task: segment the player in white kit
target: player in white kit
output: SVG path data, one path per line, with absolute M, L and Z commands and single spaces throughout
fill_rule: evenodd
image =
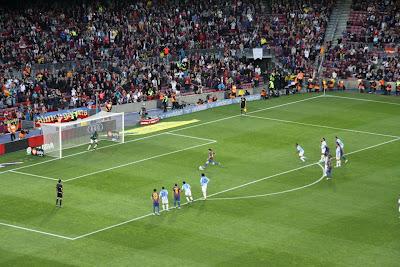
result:
M 188 202 L 193 202 L 193 199 L 191 191 L 191 186 L 184 181 L 183 182 L 182 189 L 184 190 L 186 198 Z
M 166 187 L 162 187 L 162 189 L 159 194 L 161 199 L 163 210 L 169 211 L 168 193 L 168 191 L 164 188 Z
M 341 147 L 342 153 L 342 160 L 343 158 L 346 164 L 348 161 L 349 160 L 345 157 L 344 150 L 344 144 L 341 139 L 339 139 L 336 135 L 335 140 L 335 142 Z
M 209 179 L 205 176 L 204 172 L 202 175 L 201 173 L 200 184 L 201 186 L 204 199 L 205 201 L 207 197 L 207 188 L 209 181 Z
M 321 147 L 320 145 L 321 151 L 321 156 L 320 163 L 326 162 L 325 161 L 325 157 L 327 144 L 325 138 L 322 138 L 321 141 Z
M 399 214 L 400 212 L 400 196 L 399 194 L 398 204 Z M 400 217 L 400 216 L 399 215 L 399 217 Z
M 303 155 L 305 154 L 304 150 L 300 145 L 296 143 L 296 149 L 298 153 L 299 158 L 304 162 L 305 162 L 306 157 Z
M 343 152 L 341 147 L 338 142 L 337 144 L 336 142 L 336 167 L 341 167 L 341 161 L 343 154 Z

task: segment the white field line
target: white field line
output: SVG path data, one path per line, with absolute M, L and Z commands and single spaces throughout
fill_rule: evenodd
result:
M 234 190 L 240 188 L 265 180 L 269 179 L 273 177 L 278 176 L 295 171 L 301 169 L 309 167 L 319 163 L 320 162 L 315 162 L 295 169 L 283 172 L 273 175 L 262 178 L 240 185 L 221 191 L 210 195 L 208 196 L 211 197 L 217 195 Z M 361 149 L 346 153 L 346 155 L 349 155 L 357 153 L 374 148 L 390 143 L 400 140 L 399 138 L 398 138 L 387 141 L 374 145 L 369 146 Z
M 103 228 L 97 230 L 72 238 L 72 240 L 75 240 L 83 238 L 101 232 L 130 223 L 136 221 L 152 216 L 154 216 L 154 214 L 152 213 L 148 213 L 148 214 L 133 218 L 129 220 L 119 223 Z M 184 206 L 190 204 L 187 202 L 183 203 L 182 202 L 180 206 Z M 169 211 L 176 209 L 176 207 L 169 207 Z M 196 199 L 192 202 L 196 202 L 204 199 Z M 166 210 L 160 210 L 160 213 L 167 212 Z
M 218 200 L 235 200 L 244 199 L 257 198 L 262 197 L 275 195 L 287 193 L 296 191 L 310 187 L 322 181 L 325 176 L 324 177 L 324 173 L 319 179 L 309 184 L 302 186 L 286 190 L 277 192 L 262 194 L 257 195 L 241 196 L 235 197 L 215 198 L 210 198 L 209 200 L 213 201 Z M 324 169 L 324 168 L 321 164 L 317 164 L 322 168 L 323 171 Z
M 35 177 L 43 179 L 52 180 L 58 181 L 57 180 L 59 179 L 44 176 L 28 173 L 16 171 L 14 170 L 10 170 L 10 172 L 18 174 L 22 174 L 23 175 Z
M 289 173 L 312 166 L 318 164 L 318 162 L 317 162 L 306 165 L 290 170 L 279 173 L 262 178 L 237 186 L 211 194 L 208 196 L 210 199 L 207 200 L 211 200 L 211 198 L 210 197 L 214 196 L 230 191 L 247 186 L 248 185 L 263 181 L 264 180 L 274 177 Z M 85 237 L 114 228 L 120 226 L 127 224 L 134 221 L 137 221 L 144 218 L 148 217 L 152 215 L 152 213 L 148 214 L 133 218 L 129 220 L 116 224 L 103 228 L 96 230 L 92 232 L 81 235 L 74 238 L 72 239 L 75 240 Z M 354 151 L 347 153 L 347 155 L 358 153 L 362 151 L 368 150 L 377 147 L 393 142 L 398 141 L 400 140 L 399 138 L 397 138 L 392 140 L 384 142 L 374 145 L 370 146 Z M 195 200 L 196 201 L 200 201 L 204 199 L 200 198 Z M 189 203 L 185 203 L 180 206 L 182 206 L 187 204 Z
M 359 130 L 350 129 L 335 127 L 328 126 L 315 124 L 305 123 L 294 121 L 278 119 L 274 118 L 257 116 L 251 115 L 245 115 L 245 116 L 253 118 L 280 122 L 287 123 L 295 124 L 299 125 L 315 127 L 322 128 L 338 130 L 364 134 L 380 136 L 387 137 L 396 138 L 400 138 L 400 136 L 397 136 L 379 133 L 365 131 Z
M 375 144 L 377 145 L 372 145 L 365 148 L 360 149 L 347 153 L 345 153 L 345 155 L 349 155 L 353 154 L 367 150 L 387 144 L 398 141 L 400 141 L 400 140 L 399 136 L 398 138 L 387 141 L 381 143 Z
M 312 100 L 317 98 L 324 97 L 323 95 L 319 95 L 319 96 L 312 97 L 304 99 L 286 103 L 269 107 L 263 108 L 249 112 L 247 112 L 247 114 L 251 114 L 263 111 L 281 107 L 306 101 Z M 169 133 L 173 133 L 174 132 L 188 129 L 200 126 L 205 125 L 212 123 L 223 121 L 229 119 L 235 118 L 243 116 L 244 115 L 239 114 L 238 115 L 234 115 L 218 119 L 202 123 L 194 125 L 188 126 L 181 128 L 169 131 Z
M 64 182 L 68 182 L 86 177 L 116 169 L 124 167 L 135 164 L 154 159 L 174 154 L 188 150 L 207 145 L 211 144 L 216 142 L 217 141 L 211 141 L 206 143 L 192 146 L 186 148 L 173 151 L 160 154 L 146 158 L 138 160 L 123 164 L 108 168 L 93 172 L 82 175 L 68 179 L 64 180 Z
M 68 237 L 64 236 L 37 230 L 4 223 L 0 223 L 1 225 L 18 229 L 32 232 L 39 233 L 45 235 L 71 240 L 76 240 L 102 232 L 114 228 L 136 221 L 146 218 L 154 214 L 150 213 L 145 215 L 144 215 L 127 220 L 117 224 L 112 225 L 84 234 L 80 235 L 76 237 Z M 392 139 L 394 140 L 387 141 L 361 149 L 348 153 L 347 155 L 353 154 L 383 145 L 392 142 L 399 141 L 400 139 Z M 210 197 L 240 188 L 250 184 L 255 183 L 253 182 L 248 183 L 225 190 L 209 195 Z M 283 172 L 279 174 L 271 175 L 270 178 L 274 177 L 308 167 L 318 163 L 313 163 L 295 169 Z M 268 176 L 254 181 L 260 181 L 264 180 L 269 179 Z M 200 201 L 204 199 L 200 198 L 193 201 Z M 180 205 L 183 206 L 187 205 L 189 203 L 184 203 Z M 175 208 L 173 206 L 170 210 Z M 164 212 L 163 210 L 159 212 Z M 208 199 L 211 200 L 213 199 Z
M 217 140 L 205 138 L 192 136 L 188 135 L 179 134 L 173 133 L 169 133 L 169 132 L 165 134 L 176 136 L 187 138 L 195 139 L 204 141 L 213 142 L 217 142 Z
M 328 97 L 340 98 L 345 99 L 355 100 L 369 102 L 379 103 L 384 104 L 395 105 L 400 106 L 400 103 L 389 102 L 374 100 L 359 98 L 347 97 L 343 96 L 329 95 L 325 95 Z
M 217 195 L 225 193 L 230 191 L 248 186 L 259 182 L 273 178 L 279 176 L 293 172 L 318 164 L 318 162 L 314 162 L 297 168 L 285 171 L 275 174 L 258 179 L 252 181 L 236 186 L 217 192 L 209 195 L 210 198 Z
M 47 232 L 33 229 L 19 226 L 5 223 L 0 222 L 0 226 L 1 225 L 8 227 L 17 229 L 26 231 L 33 232 L 49 236 L 65 239 L 70 240 L 74 240 L 74 238 L 69 237 L 57 234 Z
M 155 137 L 169 133 L 171 133 L 205 125 L 222 121 L 242 116 L 239 114 L 222 118 L 201 123 L 181 128 L 165 132 L 160 133 L 139 138 L 131 140 L 129 140 L 124 143 L 117 143 L 104 146 L 97 148 L 97 150 L 105 149 L 106 148 L 124 144 L 138 141 L 150 138 Z M 252 114 L 258 112 L 281 107 L 302 102 L 312 100 L 318 98 L 323 97 L 323 95 L 312 97 L 295 101 L 260 109 L 247 113 Z M 49 160 L 36 163 L 0 172 L 0 174 L 8 172 L 12 170 L 18 170 L 35 166 L 43 164 L 57 160 L 61 160 L 58 158 L 54 158 Z M 89 151 L 85 150 L 80 152 L 68 155 L 63 157 L 62 159 L 67 158 L 86 153 L 91 152 Z
M 58 158 L 52 158 L 52 159 L 36 163 L 8 170 L 0 172 L 0 174 L 9 172 L 14 170 L 18 170 L 35 166 L 58 160 L 61 160 Z M 158 133 L 160 134 L 156 134 L 139 138 L 132 140 L 126 141 L 125 143 L 135 142 L 138 141 L 150 138 L 159 136 L 164 134 L 166 133 Z M 68 155 L 64 156 L 62 159 L 68 158 L 71 157 L 82 154 L 92 152 L 85 149 L 83 151 Z M 114 146 L 124 144 L 122 143 L 114 143 L 116 144 L 112 144 L 104 146 L 97 148 L 97 150 L 99 150 Z

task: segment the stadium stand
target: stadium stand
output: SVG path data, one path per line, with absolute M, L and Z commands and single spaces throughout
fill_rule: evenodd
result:
M 382 1 L 375 1 L 353 1 L 352 9 L 347 24 L 346 30 L 341 38 L 336 45 L 332 45 L 328 50 L 324 64 L 325 69 L 324 74 L 325 77 L 331 77 L 334 72 L 340 79 L 353 78 L 371 80 L 399 81 L 400 77 L 399 45 L 400 41 L 400 2 L 388 0 Z
M 183 94 L 217 90 L 228 90 L 243 83 L 258 83 L 269 78 L 268 73 L 260 73 L 258 66 L 243 59 L 244 51 L 256 47 L 262 47 L 272 53 L 277 67 L 288 76 L 304 75 L 304 79 L 312 79 L 318 76 L 319 57 L 326 49 L 323 76 L 344 79 L 348 78 L 398 80 L 400 63 L 398 58 L 399 28 L 399 3 L 395 1 L 354 1 L 346 30 L 339 42 L 324 44 L 325 33 L 330 21 L 329 17 L 336 4 L 335 0 L 309 1 L 276 1 L 237 1 L 231 3 L 214 0 L 202 1 L 114 1 L 110 2 L 92 1 L 66 8 L 66 2 L 55 2 L 50 10 L 45 10 L 39 1 L 27 2 L 25 10 L 3 6 L 0 18 L 0 65 L 0 109 L 13 108 L 29 116 L 55 110 L 79 107 L 93 107 L 95 102 L 121 104 L 160 98 L 164 95 Z

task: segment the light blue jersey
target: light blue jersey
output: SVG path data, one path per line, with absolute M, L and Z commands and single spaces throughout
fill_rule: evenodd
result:
M 159 196 L 160 194 L 160 198 L 167 198 L 168 196 L 168 191 L 166 189 L 162 189 L 164 190 L 161 190 Z
M 304 149 L 299 145 L 298 144 L 296 148 L 298 152 L 299 153 L 304 153 Z
M 209 183 L 209 179 L 205 176 L 202 176 L 200 180 L 201 187 L 202 186 L 207 185 Z
M 189 190 L 190 191 L 191 190 L 191 186 L 188 184 L 186 183 L 182 185 L 182 188 L 185 192 Z

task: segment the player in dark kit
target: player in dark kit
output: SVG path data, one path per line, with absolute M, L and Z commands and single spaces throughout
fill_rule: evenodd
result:
M 174 202 L 174 207 L 176 208 L 176 204 L 178 204 L 178 207 L 177 208 L 180 209 L 180 198 L 181 190 L 177 184 L 175 184 L 173 188 Z
M 242 97 L 240 103 L 241 111 L 241 115 L 245 114 L 247 111 L 247 101 L 245 97 Z
M 56 196 L 57 194 L 56 201 L 56 207 L 62 207 L 63 191 L 63 185 L 61 179 L 59 179 L 57 184 L 56 187 Z
M 153 214 L 156 215 L 160 215 L 159 208 L 159 196 L 156 189 L 154 189 L 152 194 L 151 197 L 153 204 Z

